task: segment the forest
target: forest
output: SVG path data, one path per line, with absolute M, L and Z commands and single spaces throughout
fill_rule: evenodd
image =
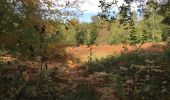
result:
M 80 21 L 80 19 L 86 11 L 80 8 L 84 4 L 85 0 L 0 0 L 0 100 L 170 100 L 170 27 L 170 0 L 123 0 L 123 2 L 120 6 L 119 0 L 96 0 L 99 4 L 97 7 L 101 10 L 95 15 L 91 16 L 91 21 Z

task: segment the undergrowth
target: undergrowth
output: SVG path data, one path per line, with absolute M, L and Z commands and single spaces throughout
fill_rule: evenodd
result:
M 88 63 L 88 71 L 92 74 L 96 73 L 97 72 L 104 72 L 112 75 L 114 83 L 113 82 L 114 88 L 119 96 L 121 100 L 169 100 L 170 88 L 168 85 L 170 83 L 169 72 L 170 70 L 169 65 L 170 65 L 168 61 L 170 57 L 169 53 L 169 49 L 166 49 L 164 53 L 148 52 L 137 51 L 131 52 L 127 54 L 121 54 L 120 56 L 114 57 L 109 57 L 105 59 L 97 60 L 92 63 Z

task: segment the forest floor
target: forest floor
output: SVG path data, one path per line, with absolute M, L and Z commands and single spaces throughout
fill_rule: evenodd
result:
M 158 42 L 160 43 L 145 43 L 141 45 L 137 45 L 133 46 L 126 44 L 109 45 L 107 44 L 95 45 L 91 45 L 92 50 L 92 54 L 91 56 L 93 61 L 103 59 L 101 58 L 106 58 L 110 56 L 118 56 L 122 54 L 120 53 L 125 53 L 134 52 L 132 51 L 137 50 L 147 52 L 162 52 L 166 47 L 166 43 L 162 42 Z M 64 62 L 47 62 L 48 64 L 48 68 L 54 68 L 64 66 L 71 68 L 75 69 L 73 68 L 79 67 L 87 63 L 89 59 L 90 53 L 90 48 L 85 45 L 81 45 L 79 46 L 68 46 L 64 47 L 67 58 L 65 59 L 68 59 Z M 0 60 L 6 62 L 12 62 L 17 60 L 17 58 L 14 58 L 10 55 L 6 55 L 4 56 L 0 56 Z M 25 65 L 31 65 L 29 66 L 34 67 L 41 66 L 38 64 L 40 64 L 38 60 L 34 61 L 26 61 L 28 62 L 20 61 L 27 64 Z
M 40 69 L 40 62 L 38 61 L 33 61 L 35 62 L 29 61 L 25 61 L 19 62 L 19 65 L 15 62 L 10 65 L 13 67 L 7 67 L 6 69 L 5 66 L 9 66 L 8 64 L 4 66 L 4 68 L 1 68 L 0 72 L 5 73 L 1 76 L 5 79 L 15 78 L 14 76 L 17 74 L 21 75 L 20 77 L 23 79 L 27 86 L 16 83 L 18 84 L 16 85 L 20 85 L 21 89 L 16 87 L 17 94 L 13 95 L 17 95 L 20 93 L 26 93 L 22 91 L 27 91 L 29 87 L 40 88 L 35 86 L 40 83 L 38 83 L 39 77 L 40 74 L 43 73 L 43 75 L 48 75 L 47 79 L 47 83 L 41 83 L 42 86 L 48 83 L 48 84 L 56 86 L 56 81 L 57 81 L 60 88 L 56 91 L 62 92 L 63 87 L 65 87 L 63 91 L 63 95 L 69 88 L 69 86 L 74 87 L 75 87 L 75 84 L 79 83 L 81 81 L 86 83 L 86 82 L 91 86 L 96 88 L 94 89 L 100 93 L 98 94 L 103 94 L 103 96 L 112 94 L 112 97 L 108 97 L 111 98 L 106 100 L 119 100 L 117 96 L 117 93 L 113 89 L 106 87 L 102 86 L 102 84 L 106 84 L 110 86 L 113 82 L 110 80 L 105 80 L 100 77 L 105 77 L 111 75 L 106 73 L 101 73 L 89 74 L 89 72 L 81 66 L 85 65 L 88 61 L 89 52 L 89 48 L 87 46 L 81 45 L 83 46 L 71 47 L 65 47 L 66 55 L 68 56 L 68 60 L 64 63 L 60 63 L 54 62 L 48 63 L 48 70 L 43 70 L 42 72 L 37 69 Z M 137 49 L 141 51 L 148 52 L 154 52 L 158 53 L 163 51 L 166 47 L 166 44 L 162 42 L 158 43 L 146 43 L 142 45 L 140 45 L 132 46 L 123 44 L 115 45 L 109 45 L 105 44 L 99 45 L 93 45 L 91 46 L 93 54 L 92 56 L 93 60 L 97 59 L 99 60 L 103 58 L 107 58 L 109 56 L 118 56 L 122 54 L 120 53 L 128 53 L 132 52 Z M 13 58 L 9 55 L 8 55 L 1 57 L 1 61 L 9 61 L 11 62 L 17 60 L 16 58 Z M 79 88 L 80 87 L 76 86 L 78 90 Z M 25 96 L 29 94 L 23 94 Z M 8 86 L 8 84 L 4 83 L 5 84 Z M 16 81 L 12 81 L 10 82 L 14 82 Z M 4 87 L 4 91 L 6 91 L 5 89 Z M 43 88 L 42 91 L 44 91 Z M 86 92 L 85 95 L 87 95 Z M 10 87 L 9 90 L 10 92 Z M 9 95 L 8 93 L 7 96 Z
M 162 52 L 166 47 L 166 43 L 162 42 L 158 42 L 160 43 L 145 43 L 141 45 L 137 45 L 133 46 L 126 44 L 120 44 L 110 45 L 106 44 L 96 45 L 91 45 L 92 50 L 92 54 L 91 56 L 93 61 L 103 59 L 101 58 L 106 58 L 110 56 L 118 56 L 122 54 L 120 53 L 128 53 L 133 51 L 136 50 L 147 52 Z M 75 68 L 83 65 L 84 64 L 88 62 L 90 54 L 90 48 L 85 45 L 81 45 L 79 46 L 68 46 L 64 47 L 67 58 L 66 57 L 67 61 L 62 63 L 60 62 L 47 62 L 48 64 L 48 68 L 54 68 L 62 66 L 66 66 L 70 68 Z M 17 58 L 14 58 L 10 55 L 6 55 L 4 56 L 0 56 L 0 60 L 6 62 L 12 62 L 17 60 Z M 26 61 L 28 62 L 23 62 L 33 67 L 41 66 L 38 64 L 40 64 L 39 61 Z
M 97 59 L 99 60 L 103 58 L 107 58 L 109 56 L 117 56 L 121 54 L 122 53 L 126 53 L 131 52 L 137 49 L 141 51 L 148 52 L 162 52 L 166 47 L 166 43 L 162 42 L 158 42 L 160 43 L 145 43 L 141 45 L 137 45 L 133 46 L 126 44 L 109 45 L 107 44 L 97 45 L 93 45 L 91 46 L 92 50 L 92 60 L 96 60 Z M 72 47 L 67 47 L 65 48 L 66 54 L 71 56 L 71 57 L 67 62 L 69 67 L 73 68 L 74 67 L 79 66 L 84 63 L 88 62 L 90 50 L 90 48 L 84 45 L 80 45 L 82 46 Z M 73 59 L 73 58 L 78 59 L 78 61 Z

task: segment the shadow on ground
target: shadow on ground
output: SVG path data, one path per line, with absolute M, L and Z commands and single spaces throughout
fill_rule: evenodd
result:
M 80 68 L 70 68 L 66 66 L 54 67 L 47 70 L 39 71 L 35 68 L 30 68 L 29 65 L 25 65 L 20 64 L 20 65 L 16 67 L 12 65 L 1 62 L 0 67 L 0 78 L 1 82 L 0 87 L 1 88 L 0 93 L 0 97 L 1 99 L 32 100 L 41 100 L 45 99 L 50 100 L 107 100 L 144 100 L 148 99 L 161 100 L 166 100 L 170 99 L 168 96 L 170 94 L 169 89 L 170 91 L 169 85 L 170 81 L 169 74 L 170 72 L 168 60 L 169 60 L 169 50 L 163 51 L 152 51 L 139 50 L 135 51 L 125 52 L 119 55 L 115 56 L 108 56 L 107 58 L 103 58 L 99 60 L 95 60 L 78 67 Z M 160 45 L 155 45 L 152 47 L 160 48 Z M 147 50 L 151 50 L 151 48 L 146 48 Z

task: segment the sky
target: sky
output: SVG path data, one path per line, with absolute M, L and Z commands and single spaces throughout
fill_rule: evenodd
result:
M 79 21 L 82 22 L 91 22 L 91 17 L 98 14 L 100 11 L 101 13 L 101 9 L 97 6 L 101 5 L 99 4 L 99 0 L 78 0 L 82 3 L 79 4 L 79 8 L 83 11 L 84 11 L 83 15 L 79 17 Z M 57 1 L 60 1 L 59 2 L 59 4 L 66 4 L 67 1 L 72 2 L 76 0 L 58 0 Z M 116 0 L 118 1 L 117 4 L 119 6 L 121 6 L 124 2 L 124 0 Z M 132 5 L 132 9 L 136 10 L 137 8 L 137 3 L 133 3 Z M 115 12 L 118 12 L 118 8 L 114 8 Z M 111 2 L 114 0 L 106 0 L 106 2 Z M 54 0 L 51 1 L 56 1 Z
M 98 8 L 99 4 L 99 0 L 83 0 L 83 3 L 80 5 L 81 9 L 85 11 L 83 15 L 84 16 L 81 16 L 79 20 L 81 21 L 79 22 L 90 22 L 91 20 L 91 16 L 97 15 L 97 13 L 101 11 L 99 7 Z M 121 6 L 124 2 L 123 1 L 125 0 L 118 0 L 118 4 L 117 2 L 118 6 Z M 132 4 L 133 8 L 131 8 L 135 10 L 137 7 L 136 3 L 134 3 Z M 114 1 L 112 0 L 105 0 L 109 2 Z M 116 11 L 114 12 L 118 12 L 119 11 L 117 10 L 119 9 L 115 8 Z
M 99 7 L 98 8 L 99 4 L 99 0 L 84 0 L 82 4 L 80 5 L 82 10 L 84 10 L 85 11 L 83 15 L 84 16 L 81 16 L 79 20 L 81 21 L 79 22 L 90 22 L 91 20 L 91 16 L 97 15 L 99 11 L 100 12 L 101 11 Z M 117 0 L 119 1 L 118 4 L 119 5 L 121 5 L 123 2 L 123 0 Z M 109 1 L 113 1 L 111 0 L 106 0 Z
M 97 15 L 97 13 L 101 11 L 99 7 L 98 8 L 99 4 L 99 0 L 84 0 L 82 4 L 81 5 L 81 9 L 85 11 L 83 14 L 83 16 L 81 16 L 79 20 L 81 21 L 79 22 L 90 22 L 91 20 L 91 16 Z

